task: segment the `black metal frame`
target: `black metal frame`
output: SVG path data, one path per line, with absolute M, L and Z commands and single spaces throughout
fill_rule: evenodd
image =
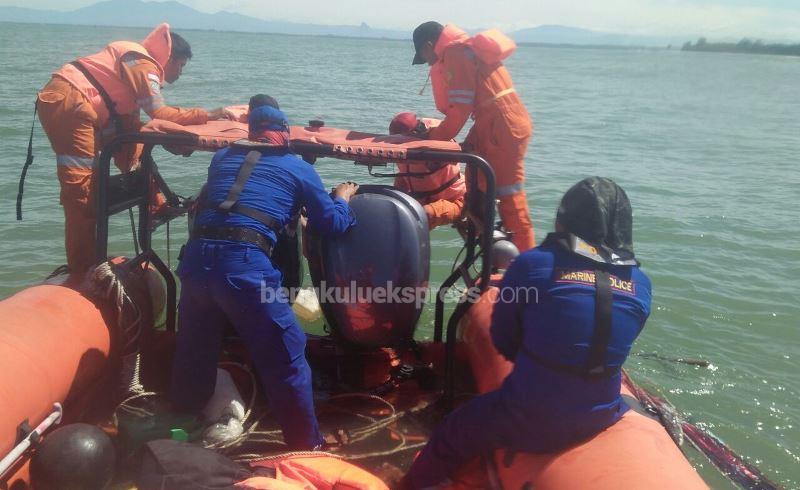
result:
M 152 233 L 149 209 L 151 202 L 150 183 L 153 179 L 172 205 L 177 204 L 179 200 L 162 179 L 152 157 L 152 151 L 155 146 L 196 147 L 195 137 L 190 135 L 169 135 L 150 133 L 133 133 L 118 136 L 101 151 L 95 177 L 96 214 L 97 218 L 95 254 L 98 263 L 107 260 L 109 216 L 139 206 L 138 238 L 142 251 L 134 260 L 137 264 L 151 262 L 164 278 L 167 286 L 167 329 L 175 330 L 176 296 L 176 282 L 169 269 L 151 247 Z M 468 300 L 471 294 L 464 295 L 448 320 L 446 332 L 444 328 L 444 295 L 460 278 L 466 282 L 470 293 L 482 293 L 489 286 L 491 274 L 492 246 L 495 210 L 495 179 L 493 170 L 485 159 L 471 153 L 433 150 L 407 150 L 405 161 L 463 162 L 474 171 L 468 173 L 466 204 L 467 227 L 465 241 L 465 258 L 445 280 L 436 295 L 435 308 L 434 341 L 441 342 L 444 334 L 446 346 L 446 376 L 445 397 L 451 401 L 454 389 L 454 355 L 457 325 L 472 304 Z M 144 144 L 140 168 L 129 173 L 111 176 L 111 157 L 124 144 Z M 305 157 L 329 157 L 351 160 L 359 156 L 335 150 L 333 145 L 293 141 L 291 150 Z M 468 272 L 479 257 L 481 261 L 480 276 L 474 279 Z M 370 156 L 370 162 L 394 162 L 396 158 Z M 484 175 L 485 191 L 478 191 L 478 174 Z M 483 226 L 478 234 L 477 225 Z

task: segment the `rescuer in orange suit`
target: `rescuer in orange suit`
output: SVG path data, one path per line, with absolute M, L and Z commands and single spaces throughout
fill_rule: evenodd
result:
M 482 39 L 494 48 L 506 48 L 503 54 L 484 53 L 485 44 L 478 44 L 463 31 L 454 25 L 444 25 L 431 21 L 420 25 L 412 32 L 416 53 L 412 64 L 427 63 L 430 67 L 430 76 L 437 109 L 445 115 L 445 120 L 428 134 L 430 139 L 451 140 L 458 134 L 471 115 L 475 121 L 464 143 L 465 150 L 473 151 L 487 160 L 495 172 L 499 214 L 506 229 L 513 233 L 513 242 L 522 252 L 535 246 L 534 233 L 524 189 L 524 157 L 533 128 L 532 122 L 512 83 L 511 77 L 501 61 L 516 47 L 512 41 L 497 31 L 487 31 Z
M 95 213 L 92 195 L 93 170 L 96 158 L 103 145 L 119 133 L 136 131 L 141 127 L 140 110 L 144 110 L 151 119 L 161 119 L 185 125 L 203 124 L 209 120 L 232 117 L 226 110 L 183 109 L 166 105 L 161 92 L 164 82 L 173 83 L 180 77 L 183 67 L 192 56 L 191 47 L 181 36 L 170 32 L 169 24 L 160 24 L 140 43 L 125 41 L 113 42 L 97 53 L 66 64 L 53 74 L 51 80 L 38 94 L 37 107 L 40 120 L 56 155 L 57 172 L 61 187 L 60 201 L 64 209 L 67 264 L 71 272 L 84 273 L 94 262 Z M 140 145 L 129 145 L 115 154 L 115 162 L 120 171 L 127 172 L 137 165 L 141 149 Z M 162 205 L 164 196 L 158 195 Z

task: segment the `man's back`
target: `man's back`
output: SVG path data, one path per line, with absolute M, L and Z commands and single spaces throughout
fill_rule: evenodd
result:
M 309 222 L 321 232 L 330 233 L 342 232 L 352 223 L 352 219 L 345 219 L 341 213 L 336 212 L 336 208 L 347 208 L 345 201 L 340 198 L 332 200 L 324 189 L 320 178 L 312 166 L 285 148 L 270 150 L 261 150 L 262 155 L 244 186 L 238 201 L 241 205 L 265 213 L 277 221 L 280 226 L 285 225 L 303 206 L 307 207 Z M 254 229 L 272 240 L 276 241 L 275 232 L 261 222 L 247 216 L 233 212 L 227 213 L 217 211 L 216 207 L 225 200 L 250 149 L 233 147 L 221 150 L 215 154 L 208 171 L 207 198 L 204 211 L 197 217 L 197 224 L 215 227 L 227 226 L 244 227 Z
M 492 321 L 492 335 L 498 350 L 515 362 L 514 370 L 506 381 L 510 402 L 520 406 L 533 407 L 541 416 L 580 417 L 592 415 L 614 418 L 619 404 L 620 374 L 591 378 L 561 370 L 557 366 L 568 366 L 578 371 L 586 366 L 595 330 L 595 262 L 552 246 L 542 246 L 518 256 L 504 279 L 503 287 L 526 288 L 527 298 L 523 305 L 498 302 Z M 606 365 L 613 369 L 620 368 L 650 314 L 651 284 L 646 275 L 636 266 L 608 266 L 613 302 L 611 335 L 606 352 Z M 521 339 L 508 328 L 509 322 L 517 325 L 522 322 Z

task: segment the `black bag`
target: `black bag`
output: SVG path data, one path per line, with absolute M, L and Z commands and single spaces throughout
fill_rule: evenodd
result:
M 212 450 L 184 442 L 169 440 L 156 440 L 148 443 L 142 448 L 141 462 L 134 477 L 134 482 L 140 490 L 193 490 L 201 488 L 211 490 L 232 488 L 234 484 L 253 476 L 253 471 Z

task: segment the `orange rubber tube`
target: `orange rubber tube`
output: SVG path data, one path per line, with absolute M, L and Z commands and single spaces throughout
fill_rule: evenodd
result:
M 37 425 L 50 413 L 54 402 L 64 403 L 81 395 L 102 373 L 107 363 L 110 346 L 109 330 L 100 312 L 93 303 L 76 291 L 62 286 L 42 285 L 24 290 L 0 303 L 0 401 L 0 454 L 6 454 L 14 446 L 18 425 L 27 419 L 31 426 Z M 65 415 L 69 416 L 69 407 L 65 405 Z

